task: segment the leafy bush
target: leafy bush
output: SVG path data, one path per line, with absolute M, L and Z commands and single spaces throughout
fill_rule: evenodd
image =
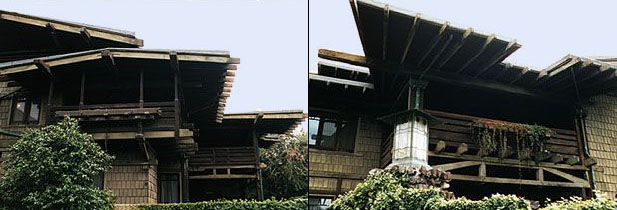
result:
M 358 209 L 377 210 L 402 209 L 451 210 L 491 210 L 495 209 L 508 210 L 527 210 L 531 208 L 528 202 L 515 196 L 497 195 L 492 196 L 479 201 L 473 201 L 463 198 L 449 199 L 452 194 L 433 186 L 422 187 L 416 184 L 418 180 L 417 178 L 410 179 L 409 173 L 401 173 L 399 169 L 393 172 L 375 169 L 371 171 L 365 182 L 361 183 L 353 190 L 348 192 L 335 201 L 329 208 L 331 210 L 349 210 Z
M 81 133 L 76 120 L 66 118 L 57 124 L 38 129 L 28 130 L 10 149 L 10 155 L 3 166 L 6 171 L 5 176 L 0 179 L 0 209 L 76 209 L 113 209 L 113 203 L 111 192 L 100 190 L 93 184 L 95 176 L 109 168 L 113 157 L 105 153 L 87 134 Z
M 262 172 L 263 176 L 263 184 L 265 197 L 287 198 L 304 195 L 308 192 L 308 171 L 307 148 L 308 144 L 306 131 L 296 135 L 283 136 L 283 140 L 274 144 L 268 149 L 261 150 L 260 156 L 264 167 Z
M 603 194 L 597 194 L 595 199 L 583 200 L 578 197 L 574 197 L 551 203 L 546 207 L 541 210 L 613 210 L 617 209 L 617 201 L 607 199 Z
M 308 209 L 308 199 L 304 197 L 302 198 L 297 198 L 289 200 L 268 200 L 262 201 L 244 200 L 214 201 L 191 203 L 165 204 L 142 205 L 137 207 L 136 210 L 304 210 Z

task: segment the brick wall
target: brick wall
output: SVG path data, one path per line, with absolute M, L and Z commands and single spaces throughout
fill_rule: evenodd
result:
M 599 95 L 592 98 L 592 103 L 587 106 L 588 115 L 586 121 L 587 129 L 588 145 L 591 156 L 597 159 L 598 163 L 594 168 L 595 174 L 596 188 L 601 191 L 608 193 L 611 198 L 617 196 L 617 94 L 607 94 L 605 95 Z
M 323 151 L 310 149 L 309 154 L 309 188 L 311 194 L 336 194 L 340 183 L 340 187 L 342 192 L 348 191 L 354 188 L 365 177 L 371 169 L 378 168 L 380 163 L 380 147 L 383 136 L 383 127 L 377 122 L 369 119 L 361 118 L 358 123 L 359 128 L 356 135 L 354 153 Z

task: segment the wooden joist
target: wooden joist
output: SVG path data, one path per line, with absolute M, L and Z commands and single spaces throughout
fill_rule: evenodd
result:
M 118 68 L 112 54 L 109 50 L 103 50 L 101 53 L 101 57 L 106 67 L 112 74 L 117 75 L 119 72 Z
M 53 79 L 54 77 L 54 76 L 51 71 L 50 66 L 45 62 L 41 60 L 35 58 L 34 63 L 39 70 L 40 70 L 43 75 L 49 79 Z
M 439 141 L 436 146 L 434 150 L 434 152 L 439 153 L 443 151 L 446 147 L 446 142 L 444 141 Z
M 461 155 L 468 151 L 468 145 L 465 143 L 460 143 L 462 144 L 458 144 L 460 145 L 458 146 L 455 154 L 457 155 Z

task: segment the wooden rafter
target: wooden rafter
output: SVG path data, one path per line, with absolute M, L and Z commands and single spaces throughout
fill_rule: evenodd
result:
M 62 48 L 62 46 L 59 41 L 58 36 L 57 29 L 51 23 L 47 23 L 46 26 L 46 27 L 49 31 L 52 38 L 57 48 Z
M 411 45 L 414 39 L 414 37 L 417 31 L 421 21 L 421 16 L 418 12 L 414 18 L 414 20 L 412 25 L 410 28 L 406 41 L 405 47 L 400 61 L 399 64 L 403 64 L 405 61 L 409 52 Z
M 90 32 L 84 27 L 83 26 L 80 30 L 80 35 L 81 33 L 82 38 L 88 47 L 92 47 L 92 40 Z
M 498 65 L 500 61 L 502 61 L 506 57 L 512 53 L 516 49 L 515 47 L 517 44 L 516 40 L 513 40 L 507 44 L 504 48 L 502 52 L 502 53 L 494 55 L 488 65 L 478 71 L 473 77 L 477 77 L 483 74 L 490 69 L 496 65 Z
M 35 61 L 34 59 L 34 63 L 38 69 L 42 72 L 43 75 L 49 79 L 53 79 L 54 77 L 54 76 L 51 71 L 50 66 L 45 62 L 41 60 L 36 59 Z
M 443 52 L 447 47 L 450 43 L 453 37 L 454 36 L 450 35 L 442 47 L 441 47 L 437 53 L 430 62 L 425 68 L 420 76 L 420 77 L 424 77 L 423 76 L 426 72 L 427 71 L 432 68 L 433 64 L 439 59 Z
M 472 34 L 473 30 L 472 28 L 468 28 L 463 34 L 461 38 L 452 48 L 445 56 L 443 60 L 436 68 L 439 70 L 441 70 L 444 65 L 458 52 L 464 44 L 470 35 Z
M 422 65 L 424 61 L 433 50 L 439 42 L 446 34 L 447 33 L 445 33 L 450 23 L 446 22 L 444 23 L 443 23 L 438 33 L 433 37 L 429 43 L 429 47 L 419 60 L 418 59 L 417 65 Z
M 486 38 L 485 42 L 482 46 L 472 57 L 468 59 L 466 63 L 461 66 L 456 72 L 457 73 L 464 72 L 465 69 L 483 53 L 485 52 L 485 51 L 491 43 L 495 40 L 496 36 L 493 34 L 492 34 Z
M 531 90 L 521 87 L 478 78 L 474 78 L 463 75 L 456 75 L 445 72 L 432 71 L 429 69 L 425 76 L 429 80 L 453 84 L 466 87 L 489 89 L 492 89 L 520 95 L 538 97 L 542 98 L 548 94 L 535 90 Z M 320 49 L 318 55 L 320 58 L 332 60 L 360 66 L 368 67 L 374 70 L 409 75 L 417 75 L 421 74 L 413 69 L 419 69 L 419 67 L 410 65 L 401 65 L 382 62 L 362 56 L 345 53 L 323 49 Z
M 386 60 L 387 48 L 387 42 L 388 32 L 389 28 L 388 28 L 390 12 L 389 5 L 387 5 L 384 7 L 383 28 L 383 35 L 382 46 L 383 52 L 382 59 L 385 60 Z
M 117 68 L 115 60 L 112 54 L 109 50 L 105 50 L 101 52 L 101 58 L 108 70 L 114 74 L 115 75 L 117 75 L 119 72 L 118 68 Z

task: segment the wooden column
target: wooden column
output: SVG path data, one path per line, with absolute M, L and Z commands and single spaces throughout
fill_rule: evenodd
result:
M 261 172 L 260 163 L 260 152 L 259 148 L 258 141 L 255 129 L 253 128 L 251 133 L 252 135 L 253 142 L 255 149 L 255 156 L 256 176 L 256 182 L 257 200 L 264 200 L 263 189 Z
M 143 108 L 144 104 L 144 74 L 143 69 L 140 70 L 139 85 L 139 107 L 142 108 Z
M 262 119 L 264 115 L 263 113 L 259 113 L 255 118 L 251 131 L 251 136 L 255 150 L 255 156 L 256 178 L 256 182 L 257 200 L 264 200 L 262 177 L 260 165 L 260 157 L 259 142 L 257 136 L 256 130 L 257 126 Z
M 189 183 L 188 164 L 188 156 L 187 158 L 184 154 L 181 160 L 182 174 L 182 193 L 181 198 L 182 196 L 182 202 L 189 202 Z
M 53 114 L 50 109 L 52 105 L 53 96 L 54 86 L 54 79 L 51 79 L 49 82 L 49 88 L 46 111 L 45 117 L 46 116 L 45 122 L 48 122 L 45 124 L 49 124 L 53 118 L 54 117 Z M 12 114 L 13 113 L 9 113 L 9 119 L 11 118 Z M 12 107 L 11 110 L 12 112 Z
M 81 76 L 80 93 L 80 100 L 79 105 L 81 110 L 81 106 L 85 105 L 84 104 L 85 85 L 85 82 L 86 76 L 84 71 L 83 70 Z
M 178 72 L 175 72 L 174 75 L 174 108 L 175 112 L 174 116 L 175 120 L 175 138 L 177 139 L 179 138 L 180 124 L 180 115 L 179 96 L 179 87 Z

